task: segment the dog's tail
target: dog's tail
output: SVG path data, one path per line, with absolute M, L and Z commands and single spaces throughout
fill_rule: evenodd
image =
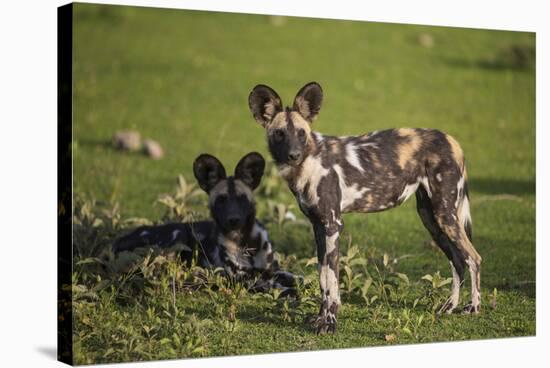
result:
M 462 197 L 459 199 L 458 214 L 459 220 L 461 225 L 464 229 L 470 241 L 472 241 L 472 220 L 470 210 L 469 190 L 468 186 L 467 175 L 465 167 L 464 166 L 463 175 L 463 180 L 464 180 Z
M 143 247 L 148 245 L 148 236 L 151 230 L 146 226 L 142 226 L 127 234 L 115 240 L 112 246 L 112 250 L 115 254 L 120 252 L 127 251 L 132 251 L 139 247 Z

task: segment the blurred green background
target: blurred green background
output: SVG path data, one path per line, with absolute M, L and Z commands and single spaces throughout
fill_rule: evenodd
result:
M 270 160 L 263 129 L 252 119 L 246 100 L 252 88 L 260 83 L 272 86 L 289 106 L 299 88 L 309 81 L 319 81 L 325 92 L 324 105 L 313 129 L 327 134 L 348 135 L 395 127 L 430 127 L 450 133 L 461 143 L 466 155 L 470 184 L 475 246 L 483 257 L 482 280 L 484 306 L 495 287 L 503 297 L 502 308 L 471 320 L 449 320 L 452 325 L 433 334 L 428 341 L 462 338 L 531 335 L 535 332 L 535 38 L 533 33 L 222 13 L 179 10 L 76 4 L 74 22 L 74 188 L 76 195 L 97 199 L 99 204 L 119 203 L 123 217 L 145 217 L 157 222 L 165 210 L 155 202 L 161 193 L 173 193 L 178 173 L 194 184 L 192 164 L 195 157 L 204 152 L 218 156 L 230 173 L 243 154 L 257 150 Z M 399 269 L 414 280 L 437 270 L 450 277 L 448 262 L 440 251 L 429 245 L 429 235 L 421 225 L 412 199 L 399 209 L 373 215 L 346 214 L 342 245 L 358 244 L 362 252 L 372 248 L 400 258 Z M 282 227 L 266 219 L 277 251 L 302 258 L 314 256 L 313 236 L 308 226 Z M 159 141 L 167 156 L 154 161 L 139 153 L 126 153 L 112 149 L 111 138 L 117 130 L 137 129 L 143 137 Z M 265 220 L 267 199 L 288 204 L 298 219 L 303 219 L 287 189 L 279 180 L 274 196 L 258 195 L 260 219 Z M 357 325 L 357 333 L 339 335 L 338 340 L 313 340 L 311 348 L 352 346 L 372 343 L 363 339 L 365 331 Z M 281 349 L 301 350 L 299 343 Z
M 516 68 L 514 57 L 500 62 L 498 58 L 516 45 L 535 46 L 534 34 L 526 33 L 329 20 L 162 9 L 77 4 L 74 26 L 74 182 L 76 191 L 91 194 L 101 200 L 119 199 L 124 214 L 145 216 L 158 215 L 152 205 L 159 193 L 171 191 L 178 172 L 192 179 L 192 162 L 199 153 L 206 152 L 219 156 L 230 170 L 244 153 L 255 150 L 267 155 L 264 130 L 251 118 L 246 99 L 253 86 L 259 83 L 268 84 L 278 91 L 285 104 L 291 104 L 296 91 L 305 83 L 315 80 L 325 88 L 325 102 L 314 129 L 324 133 L 339 135 L 355 134 L 392 127 L 430 127 L 444 130 L 457 138 L 466 152 L 473 190 L 493 193 L 496 185 L 504 185 L 503 191 L 527 191 L 533 188 L 535 173 L 535 71 Z M 136 129 L 144 136 L 157 140 L 165 148 L 166 158 L 154 162 L 141 155 L 122 154 L 110 148 L 110 140 L 114 132 L 123 129 Z

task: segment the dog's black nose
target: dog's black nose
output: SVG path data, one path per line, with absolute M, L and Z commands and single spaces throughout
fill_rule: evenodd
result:
M 297 151 L 290 151 L 288 155 L 288 159 L 291 161 L 297 161 L 299 160 L 301 156 L 301 152 Z
M 231 217 L 227 219 L 227 222 L 230 227 L 237 227 L 240 223 L 240 219 L 237 217 Z

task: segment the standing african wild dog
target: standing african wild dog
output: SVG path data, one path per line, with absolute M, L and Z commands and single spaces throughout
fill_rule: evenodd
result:
M 269 149 L 281 176 L 286 180 L 302 211 L 312 223 L 316 241 L 322 300 L 316 324 L 318 333 L 335 332 L 337 311 L 340 304 L 339 289 L 338 238 L 343 228 L 342 213 L 355 212 L 378 212 L 398 206 L 416 192 L 417 209 L 422 221 L 434 240 L 450 260 L 453 277 L 452 295 L 442 309 L 450 314 L 459 302 L 459 290 L 464 278 L 465 266 L 469 267 L 471 278 L 472 300 L 463 310 L 468 313 L 478 312 L 480 307 L 480 256 L 471 244 L 471 223 L 465 162 L 462 150 L 456 140 L 444 133 L 431 129 L 413 129 L 407 128 L 378 131 L 363 135 L 336 137 L 323 135 L 312 131 L 310 125 L 319 113 L 324 95 L 319 84 L 313 82 L 304 86 L 296 95 L 292 108 L 284 108 L 278 93 L 266 85 L 256 85 L 249 97 L 249 107 L 255 119 L 266 129 Z
M 114 253 L 133 250 L 140 247 L 157 246 L 161 248 L 179 248 L 181 257 L 187 263 L 191 262 L 195 249 L 198 254 L 198 265 L 204 268 L 223 268 L 226 275 L 240 279 L 250 279 L 258 275 L 262 276 L 251 288 L 255 291 L 266 291 L 270 288 L 277 288 L 283 290 L 281 295 L 294 294 L 295 278 L 291 273 L 280 270 L 265 228 L 256 218 L 256 211 L 253 190 L 259 186 L 266 162 L 260 154 L 253 152 L 244 156 L 236 166 L 234 175 L 227 178 L 225 168 L 216 157 L 206 154 L 200 155 L 194 162 L 194 173 L 199 185 L 209 196 L 209 208 L 213 221 L 203 221 L 184 223 L 171 223 L 155 226 L 142 226 L 116 240 L 113 246 Z

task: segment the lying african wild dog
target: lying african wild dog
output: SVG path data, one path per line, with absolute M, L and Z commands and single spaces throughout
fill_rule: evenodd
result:
M 209 196 L 209 208 L 213 221 L 202 221 L 190 223 L 172 223 L 155 226 L 143 226 L 116 240 L 113 246 L 113 252 L 131 251 L 139 247 L 157 246 L 161 248 L 169 248 L 180 245 L 182 259 L 189 264 L 192 260 L 194 251 L 198 253 L 197 264 L 204 268 L 223 268 L 226 275 L 242 280 L 251 279 L 256 276 L 261 276 L 251 289 L 255 291 L 266 291 L 271 288 L 282 289 L 281 296 L 295 294 L 295 278 L 291 273 L 280 270 L 265 228 L 256 218 L 255 202 L 252 191 L 259 186 L 266 163 L 260 154 L 253 152 L 244 156 L 236 166 L 234 176 L 227 177 L 225 168 L 216 157 L 202 153 L 194 162 L 194 173 L 199 185 Z
M 378 131 L 358 136 L 328 137 L 311 130 L 310 125 L 319 113 L 324 95 L 319 84 L 313 82 L 306 85 L 297 93 L 292 107 L 284 109 L 280 98 L 274 90 L 264 85 L 255 86 L 249 97 L 249 107 L 255 119 L 266 129 L 269 149 L 281 176 L 286 180 L 302 211 L 312 223 L 316 241 L 322 300 L 316 324 L 318 333 L 334 332 L 336 328 L 336 316 L 340 301 L 339 292 L 338 237 L 343 228 L 342 213 L 355 212 L 378 212 L 398 206 L 415 192 L 417 200 L 417 209 L 423 223 L 433 239 L 450 260 L 453 277 L 452 294 L 441 310 L 451 313 L 459 301 L 459 292 L 467 263 L 471 277 L 472 300 L 463 310 L 467 313 L 478 312 L 480 307 L 480 256 L 471 243 L 471 224 L 466 171 L 463 152 L 456 140 L 444 133 L 431 129 L 413 129 L 407 128 Z

